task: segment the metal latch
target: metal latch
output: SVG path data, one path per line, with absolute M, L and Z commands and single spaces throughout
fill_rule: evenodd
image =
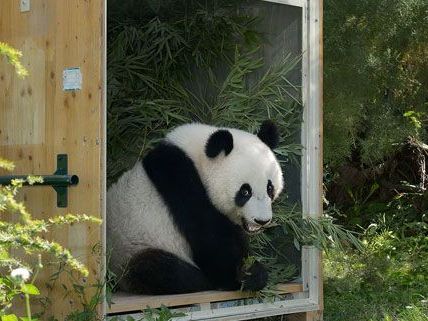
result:
M 76 175 L 68 175 L 68 154 L 57 154 L 57 170 L 51 175 L 39 175 L 35 174 L 25 175 L 16 175 L 0 176 L 0 185 L 10 185 L 13 179 L 19 179 L 26 180 L 28 176 L 37 176 L 43 179 L 42 183 L 37 182 L 32 185 L 29 185 L 27 181 L 22 185 L 30 186 L 42 185 L 43 186 L 49 185 L 53 187 L 57 194 L 57 207 L 63 208 L 68 206 L 68 187 L 73 185 L 77 185 L 79 181 L 79 177 Z

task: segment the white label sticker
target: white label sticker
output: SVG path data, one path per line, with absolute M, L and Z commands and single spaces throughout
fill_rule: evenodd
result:
M 30 0 L 21 0 L 20 3 L 20 8 L 21 12 L 26 12 L 30 11 Z
M 64 91 L 75 90 L 81 90 L 82 84 L 82 75 L 80 70 L 81 69 L 77 67 L 75 68 L 70 68 L 64 69 L 63 74 L 63 89 Z

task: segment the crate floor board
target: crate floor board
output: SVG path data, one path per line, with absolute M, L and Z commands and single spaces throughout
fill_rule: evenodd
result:
M 128 293 L 120 292 L 113 294 L 111 306 L 107 309 L 109 314 L 126 312 L 139 311 L 148 307 L 157 308 L 163 305 L 171 307 L 172 306 L 179 306 L 233 300 L 253 297 L 255 295 L 250 292 L 232 291 L 206 291 L 202 292 L 171 295 L 137 295 Z M 276 287 L 278 291 L 278 294 L 293 293 L 304 291 L 301 283 L 288 283 L 286 284 L 278 284 Z

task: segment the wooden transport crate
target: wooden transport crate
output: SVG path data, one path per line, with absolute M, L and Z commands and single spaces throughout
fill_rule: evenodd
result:
M 106 0 L 31 0 L 29 10 L 21 6 L 21 0 L 0 0 L 0 41 L 5 42 L 22 51 L 24 64 L 30 74 L 25 80 L 17 79 L 12 68 L 4 60 L 0 60 L 0 156 L 14 162 L 16 166 L 15 174 L 50 174 L 55 171 L 58 154 L 68 154 L 68 173 L 80 176 L 79 185 L 68 188 L 68 207 L 57 208 L 57 195 L 50 186 L 23 188 L 23 196 L 30 211 L 40 218 L 47 218 L 55 214 L 84 213 L 105 219 L 106 171 L 106 59 Z M 118 293 L 113 296 L 113 304 L 109 307 L 105 304 L 100 304 L 100 311 L 105 314 L 134 312 L 147 306 L 157 307 L 162 304 L 173 307 L 198 306 L 196 311 L 190 313 L 182 320 L 243 320 L 275 315 L 298 313 L 294 320 L 320 320 L 322 316 L 322 288 L 321 255 L 317 249 L 305 246 L 302 251 L 302 269 L 301 282 L 278 285 L 278 291 L 285 294 L 286 299 L 275 301 L 223 307 L 219 302 L 248 298 L 251 294 L 239 292 L 213 291 L 167 296 L 140 296 Z M 304 213 L 317 218 L 322 211 L 322 0 L 258 0 L 298 9 L 301 15 L 301 46 L 303 55 L 301 79 L 304 111 L 301 140 L 304 147 L 301 162 L 301 199 Z M 103 277 L 105 262 L 99 262 L 93 252 L 93 245 L 98 243 L 105 252 L 106 237 L 105 225 L 81 224 L 52 232 L 51 237 L 70 249 L 90 269 L 90 279 L 88 283 Z M 64 298 L 60 289 L 55 289 L 49 293 L 51 301 L 50 310 L 60 320 L 76 307 L 77 298 Z M 70 77 L 75 77 L 74 82 L 69 83 Z M 40 278 L 47 278 L 48 272 Z

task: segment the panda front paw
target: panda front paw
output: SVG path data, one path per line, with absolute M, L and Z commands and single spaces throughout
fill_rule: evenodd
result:
M 259 262 L 254 262 L 249 269 L 245 271 L 242 280 L 242 289 L 245 291 L 258 291 L 263 289 L 267 285 L 268 277 L 268 273 L 264 265 Z

